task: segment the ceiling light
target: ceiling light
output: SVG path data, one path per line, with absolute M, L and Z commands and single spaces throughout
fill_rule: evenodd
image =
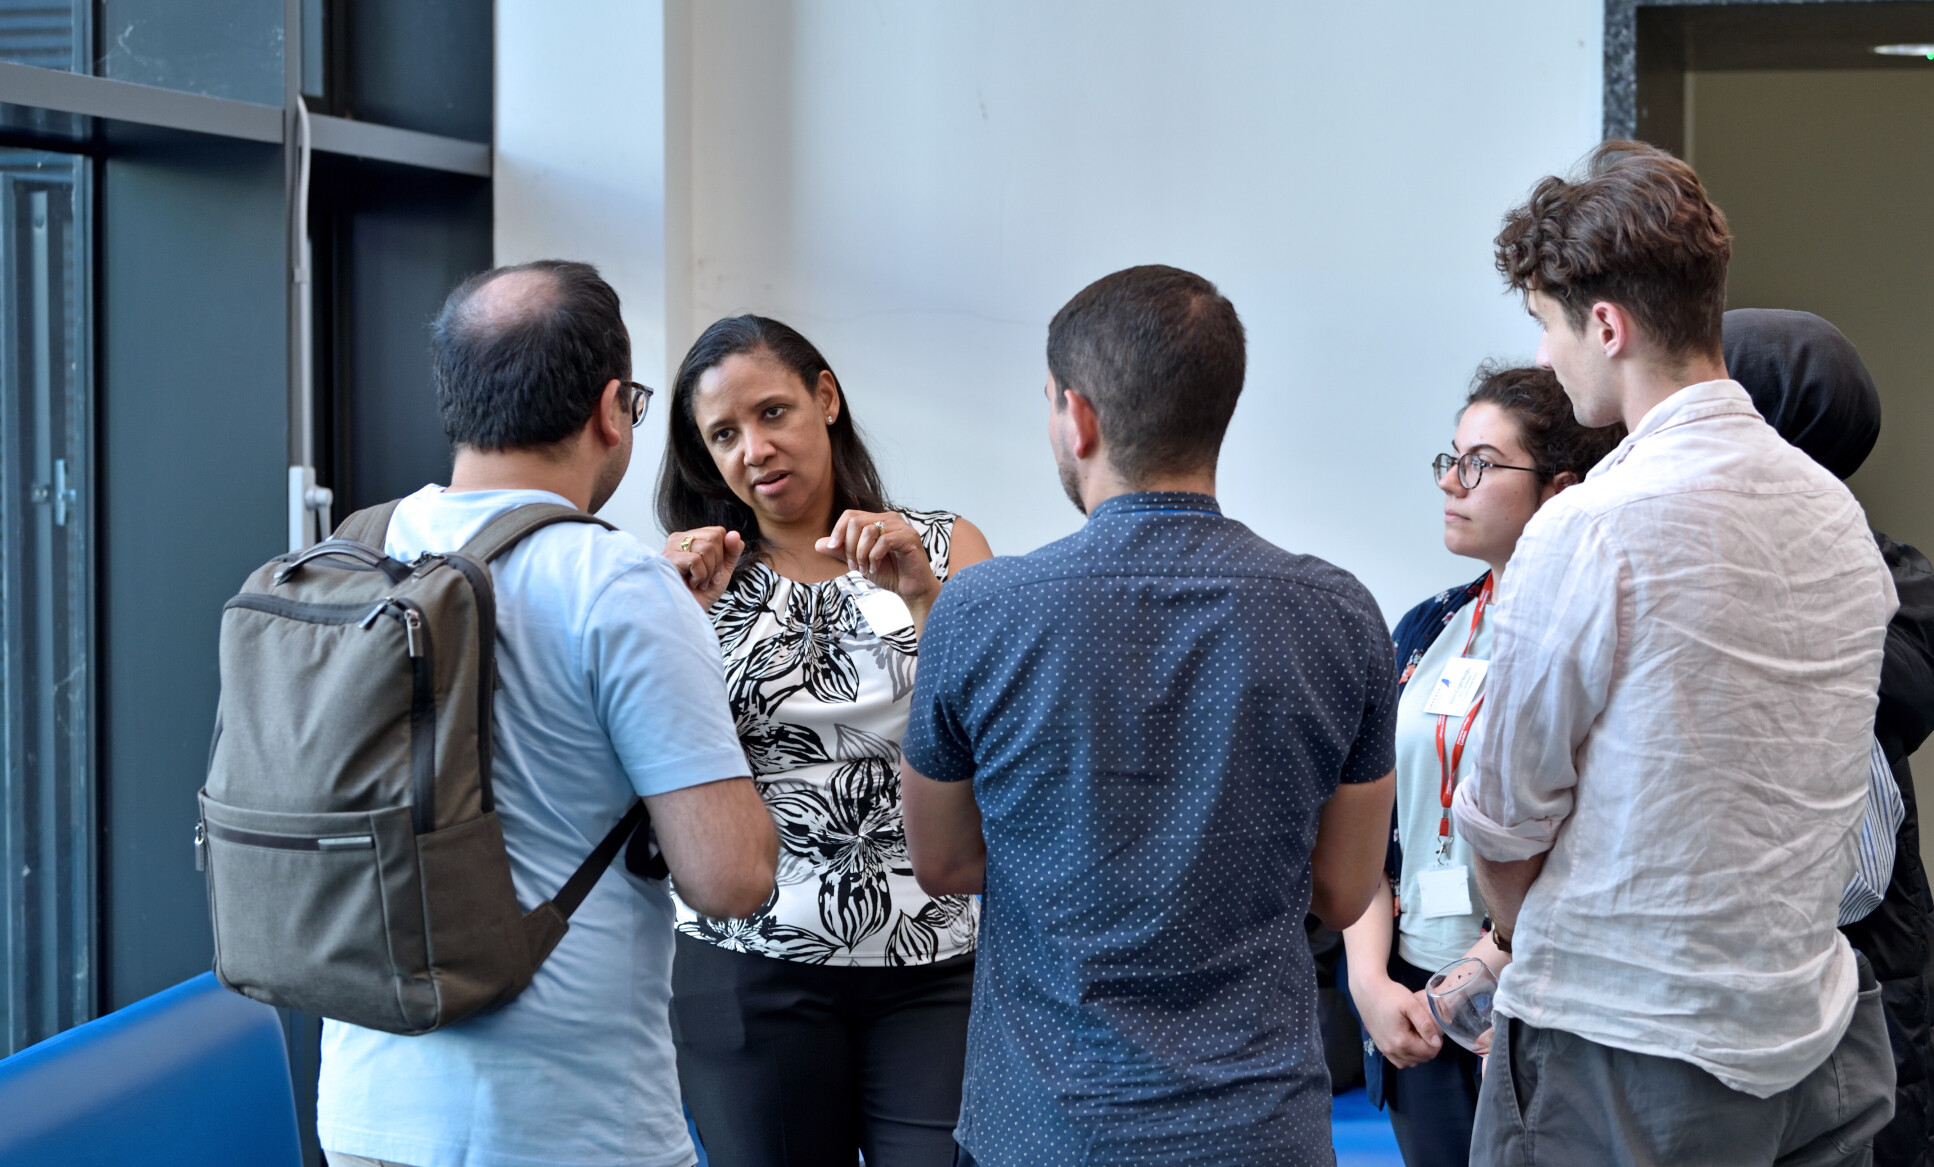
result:
M 1922 43 L 1900 43 L 1898 44 L 1886 44 L 1874 46 L 1872 51 L 1877 54 L 1891 56 L 1918 56 L 1934 61 L 1934 44 Z

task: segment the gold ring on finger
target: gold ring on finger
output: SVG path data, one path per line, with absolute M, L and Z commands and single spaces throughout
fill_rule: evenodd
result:
M 879 533 L 883 534 L 885 530 L 885 525 L 884 521 L 877 521 L 873 524 Z
M 691 551 L 695 536 L 688 535 L 682 539 L 678 549 L 682 552 L 689 552 Z

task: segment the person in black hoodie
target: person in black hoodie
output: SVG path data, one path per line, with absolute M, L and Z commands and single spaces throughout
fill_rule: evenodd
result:
M 1895 1118 L 1873 1140 L 1876 1167 L 1934 1167 L 1934 970 L 1934 903 L 1922 862 L 1915 799 L 1908 758 L 1934 730 L 1934 568 L 1921 552 L 1875 531 L 1875 538 L 1895 581 L 1900 607 L 1888 626 L 1874 732 L 1891 766 L 1906 812 L 1898 832 L 1894 870 L 1883 901 L 1872 913 L 1843 929 L 1852 945 L 1868 958 L 1882 984 L 1883 1003 L 1897 1069 Z M 1783 437 L 1843 480 L 1867 458 L 1880 432 L 1880 402 L 1873 381 L 1853 345 L 1829 322 L 1809 312 L 1740 308 L 1724 314 L 1723 339 L 1727 372 L 1746 389 L 1760 411 Z

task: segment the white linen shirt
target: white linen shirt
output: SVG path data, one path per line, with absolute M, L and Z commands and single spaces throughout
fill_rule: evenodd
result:
M 1862 815 L 1885 625 L 1897 605 L 1893 585 L 1858 504 L 1841 482 L 1777 436 L 1735 381 L 1687 386 L 1656 406 L 1584 482 L 1547 502 L 1525 528 L 1496 595 L 1496 641 L 1477 767 L 1454 796 L 1455 825 L 1480 855 L 1502 862 L 1549 854 L 1523 903 L 1494 1007 L 1503 1015 L 1621 1049 L 1692 1062 L 1732 1088 L 1763 1098 L 1793 1086 L 1828 1057 L 1851 1018 L 1858 983 L 1852 949 L 1834 926 Z

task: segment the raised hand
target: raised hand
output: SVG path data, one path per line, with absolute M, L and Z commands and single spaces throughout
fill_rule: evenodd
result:
M 664 555 L 679 571 L 701 608 L 708 610 L 725 591 L 744 549 L 743 537 L 718 525 L 673 533 L 667 539 Z
M 918 617 L 938 595 L 941 585 L 933 571 L 919 536 L 900 514 L 891 511 L 874 513 L 848 509 L 838 517 L 829 536 L 814 543 L 816 550 L 847 563 L 849 569 L 861 572 L 875 585 L 900 595 Z

